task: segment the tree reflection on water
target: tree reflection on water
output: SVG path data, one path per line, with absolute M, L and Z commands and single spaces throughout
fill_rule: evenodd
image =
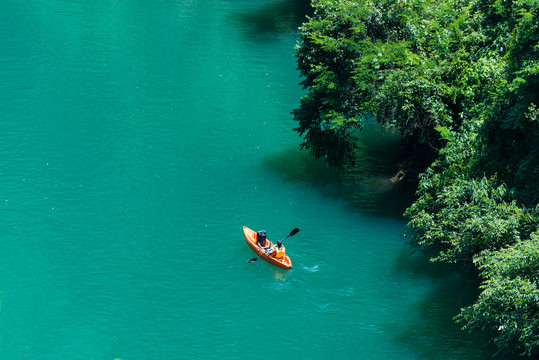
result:
M 245 26 L 248 33 L 253 36 L 262 35 L 267 35 L 292 32 L 297 32 L 297 28 L 306 21 L 306 17 L 314 14 L 309 0 L 284 0 L 268 4 L 236 14 L 233 19 Z
M 319 190 L 322 194 L 344 200 L 352 207 L 363 212 L 375 215 L 401 217 L 404 211 L 414 200 L 414 195 L 417 184 L 414 180 L 406 178 L 398 182 L 395 177 L 400 148 L 400 138 L 397 133 L 387 132 L 382 129 L 375 128 L 361 132 L 358 146 L 356 165 L 349 169 L 333 168 L 326 164 L 323 159 L 316 159 L 307 152 L 294 147 L 268 157 L 263 164 L 269 169 L 292 181 L 306 182 L 310 183 Z

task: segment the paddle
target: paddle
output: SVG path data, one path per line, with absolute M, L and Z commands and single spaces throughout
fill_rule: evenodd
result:
M 282 242 L 288 238 L 289 237 L 293 236 L 297 233 L 299 232 L 299 228 L 294 228 L 290 233 L 290 234 L 280 241 Z M 262 254 L 261 253 L 258 257 L 248 260 L 248 263 L 255 262 L 260 258 Z M 265 253 L 267 254 L 267 252 L 265 248 L 263 248 Z

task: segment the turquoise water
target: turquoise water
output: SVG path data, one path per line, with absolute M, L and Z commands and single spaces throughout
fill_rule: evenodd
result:
M 347 172 L 331 169 L 299 150 L 300 139 L 293 131 L 291 112 L 303 93 L 293 57 L 297 26 L 307 7 L 299 1 L 180 0 L 176 1 L 23 1 L 3 0 L 0 15 L 0 198 L 2 241 L 0 256 L 0 358 L 9 359 L 291 359 L 484 359 L 493 354 L 484 339 L 460 332 L 450 319 L 474 298 L 474 285 L 466 275 L 430 264 L 422 254 L 411 254 L 401 234 L 406 223 L 399 215 L 411 200 L 410 188 L 389 182 L 398 139 L 382 132 L 367 132 L 358 168 Z M 287 273 L 264 262 L 246 263 L 254 254 L 243 241 L 242 226 L 267 230 L 269 239 L 283 238 L 296 226 L 302 231 L 284 242 L 295 267 Z

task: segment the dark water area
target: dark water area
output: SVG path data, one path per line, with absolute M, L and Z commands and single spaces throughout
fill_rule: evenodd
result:
M 244 32 L 247 37 L 259 40 L 262 39 L 274 39 L 284 34 L 297 33 L 297 28 L 307 21 L 307 16 L 312 16 L 314 12 L 309 0 L 281 0 L 246 9 L 232 16 L 233 20 L 239 23 L 244 28 Z
M 298 152 L 296 147 L 291 147 L 266 159 L 265 164 L 268 169 L 293 182 L 310 183 L 326 196 L 335 198 L 347 203 L 350 208 L 361 212 L 366 215 L 387 216 L 401 218 L 404 211 L 414 202 L 417 185 L 416 179 L 396 179 L 397 171 L 396 165 L 400 158 L 400 136 L 395 133 L 375 127 L 361 132 L 356 166 L 348 169 L 336 168 L 327 165 L 323 159 L 316 159 L 304 152 Z

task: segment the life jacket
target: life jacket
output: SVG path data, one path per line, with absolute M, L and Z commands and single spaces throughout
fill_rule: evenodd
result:
M 275 246 L 276 253 L 275 256 L 277 258 L 281 258 L 285 256 L 285 248 L 283 244 L 280 248 L 277 246 Z

